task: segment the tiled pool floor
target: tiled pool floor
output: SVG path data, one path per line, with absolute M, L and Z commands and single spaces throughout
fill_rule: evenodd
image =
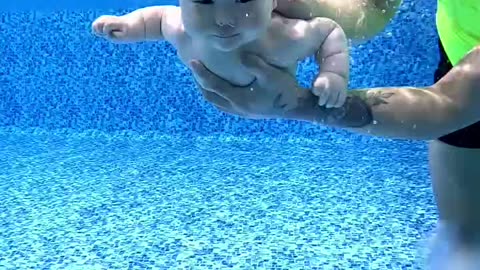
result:
M 164 136 L 154 138 L 100 137 L 42 134 L 18 134 L 5 132 L 0 135 L 0 269 L 313 269 L 419 269 L 419 242 L 434 225 L 436 217 L 428 176 L 425 145 L 394 141 L 366 140 L 360 144 L 353 140 L 255 139 L 236 137 L 205 137 L 195 138 Z

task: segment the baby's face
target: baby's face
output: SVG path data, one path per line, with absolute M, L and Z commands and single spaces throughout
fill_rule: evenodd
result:
M 233 50 L 243 45 L 256 39 L 265 32 L 270 25 L 272 16 L 272 12 L 276 7 L 276 0 L 180 0 L 180 5 L 182 12 L 182 18 L 186 32 L 193 37 L 205 39 L 213 45 L 217 49 L 225 51 Z

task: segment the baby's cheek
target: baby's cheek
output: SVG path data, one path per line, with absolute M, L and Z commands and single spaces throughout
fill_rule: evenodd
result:
M 208 32 L 209 29 L 213 27 L 214 23 L 209 23 L 207 20 L 198 18 L 194 15 L 191 17 L 187 17 L 183 19 L 183 22 L 184 26 L 188 33 L 193 34 L 199 34 L 203 33 Z

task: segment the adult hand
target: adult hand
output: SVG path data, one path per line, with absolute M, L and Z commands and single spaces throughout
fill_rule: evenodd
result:
M 205 99 L 219 109 L 228 113 L 248 118 L 258 119 L 281 118 L 285 117 L 285 113 L 296 108 L 301 95 L 305 95 L 304 91 L 299 87 L 295 77 L 285 70 L 271 66 L 257 56 L 252 55 L 248 55 L 242 58 L 242 63 L 252 74 L 256 79 L 251 85 L 245 86 L 236 86 L 221 78 L 211 72 L 199 61 L 195 60 L 191 62 L 191 67 L 195 78 L 201 89 Z

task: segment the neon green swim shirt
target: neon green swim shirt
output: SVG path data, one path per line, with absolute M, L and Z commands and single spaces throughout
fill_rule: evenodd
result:
M 453 66 L 456 65 L 463 57 L 467 53 L 477 45 L 480 45 L 480 0 L 438 0 L 438 5 L 437 10 L 436 21 L 438 32 L 446 53 Z

